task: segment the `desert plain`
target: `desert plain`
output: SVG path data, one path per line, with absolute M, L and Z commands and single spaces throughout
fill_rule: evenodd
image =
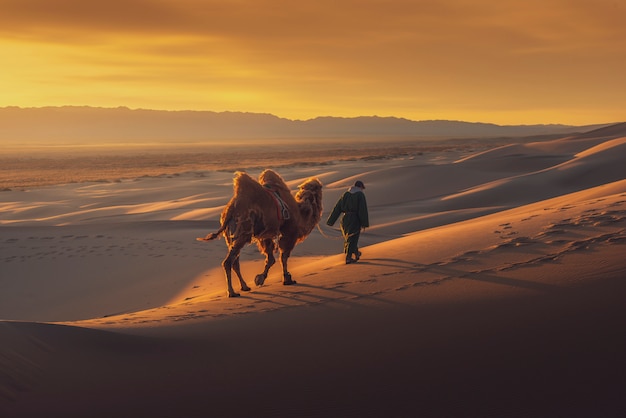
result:
M 150 154 L 127 158 L 126 171 L 106 171 L 106 160 L 84 156 L 70 161 L 84 174 L 78 182 L 50 170 L 28 184 L 4 174 L 0 205 L 0 417 L 626 417 L 626 125 L 620 124 L 589 132 L 534 141 L 511 141 L 492 146 L 461 146 L 420 149 L 353 146 L 325 154 L 316 148 L 277 157 L 263 151 L 231 154 L 227 163 L 208 165 L 189 157 L 189 165 L 168 166 L 167 160 Z M 298 285 L 283 287 L 279 266 L 273 267 L 264 286 L 254 287 L 253 277 L 263 269 L 263 259 L 253 244 L 245 248 L 241 256 L 243 274 L 253 290 L 228 299 L 221 264 L 227 250 L 223 240 L 199 243 L 196 238 L 218 229 L 220 212 L 232 195 L 233 170 L 242 169 L 255 176 L 268 167 L 276 169 L 294 191 L 303 180 L 316 176 L 324 185 L 322 222 L 290 257 L 290 271 Z M 324 223 L 337 198 L 358 179 L 365 183 L 371 225 L 361 235 L 362 258 L 357 264 L 345 265 L 340 232 Z

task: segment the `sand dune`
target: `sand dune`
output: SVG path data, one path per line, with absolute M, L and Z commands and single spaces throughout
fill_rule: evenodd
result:
M 344 265 L 338 229 L 323 225 L 294 250 L 289 269 L 299 285 L 282 287 L 279 268 L 272 269 L 265 285 L 235 299 L 227 299 L 221 263 L 226 251 L 223 241 L 203 243 L 194 240 L 217 228 L 220 211 L 232 194 L 232 173 L 209 171 L 108 183 L 79 183 L 0 193 L 0 417 L 60 416 L 71 417 L 339 416 L 509 417 L 619 417 L 626 411 L 625 313 L 626 243 L 626 133 L 619 126 L 590 135 L 528 144 L 513 144 L 479 153 L 452 152 L 370 161 L 339 161 L 324 165 L 293 166 L 280 171 L 292 188 L 313 174 L 324 182 L 324 219 L 340 194 L 358 178 L 365 182 L 372 226 L 361 236 L 363 259 L 354 265 Z M 242 251 L 242 271 L 251 286 L 263 262 L 254 245 Z

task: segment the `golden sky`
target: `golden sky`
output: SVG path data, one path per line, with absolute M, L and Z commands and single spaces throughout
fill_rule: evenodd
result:
M 0 106 L 30 107 L 76 105 L 181 110 L 243 111 L 269 113 L 292 119 L 306 119 L 321 116 L 397 116 L 415 120 L 440 119 L 491 122 L 502 124 L 554 123 L 581 124 L 626 121 L 626 2 L 615 0 L 221 0 L 0 0 L 0 55 L 3 61 L 0 76 Z

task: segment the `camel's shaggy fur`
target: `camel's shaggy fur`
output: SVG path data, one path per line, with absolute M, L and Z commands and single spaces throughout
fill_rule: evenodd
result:
M 265 280 L 269 270 L 275 262 L 274 251 L 277 245 L 280 253 L 283 270 L 283 284 L 288 285 L 295 283 L 287 269 L 287 260 L 296 244 L 304 240 L 318 223 L 322 213 L 322 183 L 316 178 L 311 178 L 302 183 L 294 197 L 285 182 L 279 174 L 269 169 L 261 172 L 258 182 L 244 172 L 236 172 L 234 176 L 234 195 L 222 212 L 219 230 L 206 236 L 203 240 L 213 240 L 223 233 L 228 246 L 228 253 L 222 264 L 226 274 L 229 297 L 239 296 L 232 287 L 231 273 L 233 269 L 240 280 L 242 292 L 250 290 L 241 275 L 239 260 L 240 252 L 243 247 L 254 240 L 257 244 L 260 251 L 266 255 L 265 270 L 255 277 L 255 283 L 260 286 Z

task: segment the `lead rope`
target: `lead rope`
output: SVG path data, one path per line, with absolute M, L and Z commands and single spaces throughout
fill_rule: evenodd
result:
M 323 231 L 321 228 L 319 222 L 317 225 L 317 229 L 318 229 L 322 236 L 328 239 L 335 240 L 343 240 L 344 238 L 343 236 L 333 237 L 330 236 L 323 232 Z M 353 235 L 355 235 L 356 234 L 352 234 L 348 235 L 348 238 Z
M 333 237 L 326 234 L 321 228 L 319 222 L 317 225 L 317 229 L 318 229 L 322 236 L 328 239 L 335 240 L 343 239 L 343 237 L 341 236 L 337 237 Z

